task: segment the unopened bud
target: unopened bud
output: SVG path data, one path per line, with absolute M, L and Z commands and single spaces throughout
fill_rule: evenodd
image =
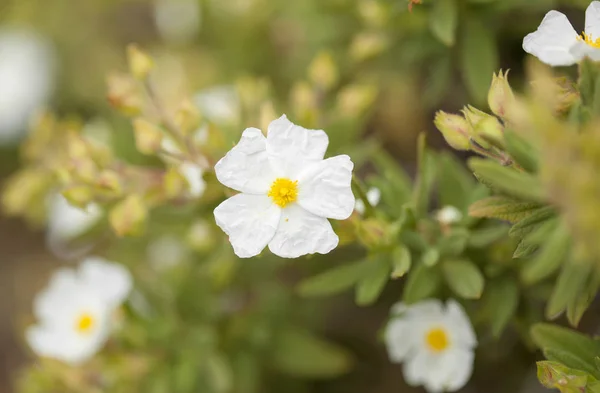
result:
M 374 102 L 377 96 L 377 90 L 374 86 L 368 85 L 360 85 L 356 84 L 344 87 L 339 93 L 337 99 L 337 108 L 344 117 L 357 117 L 364 113 Z
M 155 154 L 160 150 L 163 138 L 163 134 L 160 128 L 153 123 L 143 118 L 136 118 L 133 122 L 134 131 L 136 146 L 139 151 L 144 154 Z
M 384 51 L 388 47 L 389 43 L 386 37 L 380 33 L 368 32 L 363 32 L 356 36 L 352 42 L 350 48 L 350 54 L 351 58 L 357 61 L 363 61 L 378 55 Z
M 324 90 L 328 90 L 334 87 L 338 80 L 339 76 L 338 70 L 332 55 L 328 52 L 321 52 L 312 62 L 309 67 L 308 73 L 310 79 L 315 85 Z
M 376 27 L 381 27 L 385 25 L 388 19 L 389 13 L 381 2 L 376 0 L 363 0 L 359 2 L 358 7 L 358 11 L 360 15 L 364 21 L 366 25 Z
M 142 98 L 138 87 L 133 79 L 127 75 L 117 74 L 112 74 L 107 77 L 108 92 L 107 99 L 112 106 L 126 116 L 133 116 L 137 115 L 141 112 L 143 104 Z
M 129 66 L 130 73 L 138 80 L 142 80 L 146 79 L 153 68 L 154 67 L 154 63 L 152 59 L 148 54 L 141 50 L 138 46 L 134 44 L 130 44 L 127 48 L 127 54 Z
M 442 134 L 447 143 L 456 150 L 470 150 L 470 137 L 469 132 L 470 126 L 467 120 L 463 116 L 446 113 L 442 111 L 438 111 L 435 117 L 434 123 L 437 128 Z
M 472 106 L 468 105 L 462 111 L 463 114 L 469 125 L 469 135 L 482 147 L 486 149 L 490 147 L 490 144 L 480 137 L 477 133 L 481 122 L 487 119 L 491 118 L 497 120 L 494 116 L 488 114 Z
M 137 195 L 131 195 L 119 203 L 110 211 L 109 218 L 110 223 L 113 229 L 118 236 L 134 235 L 140 235 L 143 231 L 147 216 L 147 209 L 141 197 Z
M 496 145 L 502 145 L 503 142 L 504 128 L 498 119 L 492 116 L 491 116 L 480 121 L 477 125 L 474 130 L 475 139 L 478 140 L 482 138 L 487 141 L 492 141 Z
M 369 248 L 373 248 L 384 247 L 390 245 L 396 232 L 393 226 L 383 221 L 376 219 L 367 219 L 359 222 L 357 228 L 357 236 L 363 245 Z
M 167 198 L 172 199 L 184 195 L 188 187 L 186 179 L 180 171 L 175 168 L 170 168 L 165 174 L 163 178 L 163 185 L 165 194 Z
M 73 205 L 81 208 L 85 208 L 93 199 L 93 193 L 92 189 L 88 186 L 71 186 L 66 188 L 62 192 L 62 194 L 69 203 Z
M 261 105 L 260 110 L 260 116 L 259 125 L 261 130 L 267 130 L 269 125 L 273 119 L 278 118 L 274 108 L 272 101 L 266 101 Z
M 122 190 L 121 181 L 117 173 L 113 171 L 105 170 L 100 173 L 96 182 L 96 185 L 99 189 L 112 195 L 117 195 L 121 194 Z
M 515 98 L 512 90 L 507 80 L 508 70 L 503 74 L 501 69 L 497 76 L 494 72 L 492 83 L 488 95 L 488 104 L 493 113 L 503 118 L 505 117 L 510 109 L 514 104 Z
M 181 103 L 175 117 L 175 122 L 178 128 L 186 135 L 190 134 L 198 129 L 202 121 L 202 116 L 197 106 L 192 102 L 188 98 Z
M 296 118 L 300 119 L 305 123 L 309 123 L 313 121 L 316 115 L 317 99 L 316 95 L 308 82 L 298 82 L 293 87 L 291 93 L 291 99 Z

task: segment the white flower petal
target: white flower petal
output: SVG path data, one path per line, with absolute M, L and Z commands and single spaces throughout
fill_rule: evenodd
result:
M 111 262 L 99 257 L 88 257 L 82 263 L 79 268 L 79 276 L 81 280 L 81 284 L 87 290 L 91 291 L 109 307 L 114 309 L 122 304 L 129 294 L 133 286 L 132 278 L 128 270 L 121 265 Z
M 594 41 L 600 38 L 600 1 L 592 1 L 586 10 L 585 17 L 585 33 L 589 36 L 591 36 Z
M 447 301 L 446 309 L 446 313 L 451 330 L 452 338 L 456 343 L 457 345 L 469 348 L 474 348 L 477 344 L 477 339 L 469 319 L 461 305 L 454 300 L 451 299 Z
M 203 171 L 200 165 L 192 162 L 183 162 L 180 167 L 181 174 L 184 176 L 188 183 L 189 187 L 189 191 L 190 195 L 194 198 L 198 198 L 202 196 L 206 188 L 206 183 L 203 178 Z
M 578 42 L 578 35 L 565 15 L 554 10 L 547 13 L 539 27 L 536 31 L 526 36 L 523 41 L 523 49 L 527 52 L 537 57 L 543 62 L 552 66 L 566 66 L 574 64 L 579 60 L 570 51 L 573 46 Z
M 444 365 L 444 369 L 451 369 L 444 381 L 444 390 L 451 392 L 456 391 L 464 387 L 469 380 L 472 374 L 473 368 L 474 354 L 472 350 L 458 348 L 447 352 L 444 356 L 443 361 Z
M 419 351 L 405 361 L 403 365 L 403 375 L 406 383 L 412 386 L 417 386 L 422 385 L 427 382 L 429 368 L 434 366 L 431 355 L 424 351 Z
M 67 318 L 71 312 L 73 295 L 80 292 L 82 287 L 74 270 L 63 268 L 57 270 L 52 276 L 47 287 L 35 297 L 33 308 L 34 313 L 37 318 L 44 323 Z
M 259 254 L 264 248 L 273 238 L 278 227 L 281 214 L 281 209 L 271 201 L 271 199 L 265 195 L 238 194 L 226 200 L 214 209 L 214 213 L 217 225 L 227 234 L 237 256 L 241 258 L 248 258 Z
M 413 348 L 414 337 L 413 337 L 410 323 L 401 317 L 396 317 L 390 321 L 385 331 L 385 341 L 390 361 L 397 363 L 402 362 Z
M 335 157 L 329 158 L 311 166 L 301 173 L 298 179 L 298 204 L 305 209 L 314 214 L 323 217 L 338 219 L 346 219 L 351 215 L 355 205 L 355 199 L 351 189 L 351 181 L 352 177 L 353 163 L 347 155 L 341 155 Z
M 230 150 L 215 166 L 215 172 L 218 180 L 226 186 L 241 192 L 249 194 L 266 194 L 275 178 L 268 159 L 266 148 L 266 140 L 261 131 L 255 128 L 248 128 L 243 133 L 239 143 Z
M 339 241 L 338 237 L 334 232 L 328 220 L 322 217 L 317 216 L 305 210 L 297 204 L 292 204 L 282 210 L 280 222 L 276 234 L 269 244 L 269 249 L 276 255 L 286 258 L 295 258 L 303 255 L 316 253 L 327 254 L 336 247 Z
M 70 204 L 62 195 L 57 194 L 50 200 L 48 226 L 48 237 L 55 239 L 71 239 L 81 234 L 92 227 L 102 217 L 102 211 L 99 206 L 95 204 L 91 204 L 84 209 L 79 208 Z
M 285 177 L 296 180 L 301 171 L 308 167 L 311 164 L 321 161 L 324 157 L 329 142 L 328 137 L 323 130 L 316 130 L 306 129 L 300 126 L 295 125 L 284 115 L 277 119 L 271 122 L 268 128 L 267 141 L 267 151 L 271 165 L 276 174 L 281 177 Z
M 378 188 L 374 187 L 372 187 L 367 191 L 366 196 L 368 201 L 372 206 L 376 206 L 379 204 L 381 197 L 381 192 Z

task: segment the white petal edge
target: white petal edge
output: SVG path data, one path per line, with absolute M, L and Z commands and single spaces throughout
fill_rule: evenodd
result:
M 397 317 L 390 320 L 386 329 L 384 337 L 390 361 L 395 363 L 399 363 L 405 360 L 407 356 L 413 347 L 413 343 L 412 330 L 409 321 L 408 321 L 401 317 Z
M 458 390 L 465 386 L 471 377 L 473 370 L 474 354 L 472 350 L 464 349 L 455 349 L 448 352 L 444 357 L 443 361 L 451 371 L 444 382 L 444 391 L 453 392 Z
M 574 56 L 571 52 L 571 48 L 578 42 L 578 35 L 565 15 L 554 10 L 547 13 L 536 31 L 527 35 L 523 41 L 523 48 L 526 52 L 535 56 L 541 61 L 552 66 L 568 66 L 576 63 L 579 59 Z
M 301 171 L 308 167 L 309 165 L 323 160 L 329 142 L 327 134 L 322 130 L 306 129 L 291 122 L 284 115 L 269 124 L 268 128 L 266 148 L 273 171 L 280 177 L 285 177 L 296 180 Z
M 199 198 L 203 195 L 206 188 L 206 183 L 203 177 L 203 170 L 201 166 L 195 163 L 191 162 L 185 162 L 181 164 L 180 169 L 181 174 L 183 175 L 188 183 L 190 196 L 194 198 Z
M 467 348 L 473 348 L 477 346 L 477 339 L 472 326 L 471 322 L 463 308 L 459 303 L 451 299 L 447 301 L 446 308 L 446 313 L 451 331 L 451 334 L 458 345 Z
M 275 235 L 269 244 L 269 248 L 273 254 L 285 258 L 294 258 L 309 254 L 317 253 L 326 254 L 333 250 L 338 245 L 339 239 L 332 229 L 331 225 L 327 219 L 313 214 L 305 210 L 297 204 L 292 204 L 282 210 L 279 225 Z
M 117 308 L 125 301 L 132 289 L 133 285 L 133 280 L 129 271 L 123 266 L 99 257 L 88 257 L 82 263 L 79 268 L 79 275 L 82 284 L 87 290 L 91 291 L 111 309 Z
M 587 8 L 585 14 L 585 31 L 587 35 L 592 37 L 593 41 L 594 40 L 600 39 L 600 1 L 592 1 Z
M 215 208 L 214 214 L 217 225 L 227 234 L 237 256 L 241 258 L 248 258 L 259 254 L 273 238 L 278 227 L 281 215 L 281 208 L 272 203 L 271 199 L 265 195 L 237 194 L 223 202 Z
M 266 139 L 260 130 L 255 128 L 248 128 L 243 132 L 239 143 L 230 150 L 215 166 L 215 173 L 218 180 L 226 186 L 238 191 L 248 194 L 264 194 L 266 195 L 275 177 L 270 165 L 266 149 Z
M 298 180 L 298 204 L 308 211 L 318 216 L 336 219 L 347 219 L 352 213 L 355 206 L 355 198 L 351 190 L 352 171 L 354 166 L 349 156 L 345 155 L 334 156 L 311 166 L 301 173 Z

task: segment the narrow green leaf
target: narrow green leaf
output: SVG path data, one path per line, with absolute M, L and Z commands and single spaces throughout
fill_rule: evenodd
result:
M 467 87 L 473 98 L 477 103 L 484 103 L 487 97 L 488 90 L 491 84 L 493 73 L 498 69 L 498 59 L 496 41 L 493 35 L 493 30 L 483 24 L 482 18 L 475 16 L 465 18 L 465 22 L 462 26 L 460 50 L 461 69 L 463 73 L 463 78 Z
M 348 289 L 358 282 L 370 268 L 371 262 L 362 260 L 351 264 L 339 266 L 317 275 L 306 279 L 301 282 L 297 289 L 299 295 L 306 297 L 321 297 L 328 296 L 342 292 Z
M 427 267 L 421 264 L 411 270 L 404 289 L 403 298 L 404 302 L 408 304 L 414 303 L 432 296 L 438 291 L 441 283 L 441 276 L 439 270 L 440 269 Z
M 513 159 L 516 162 L 527 171 L 531 173 L 537 172 L 539 159 L 538 154 L 534 147 L 519 135 L 510 129 L 505 129 L 504 136 L 506 148 Z
M 446 282 L 451 289 L 459 296 L 466 299 L 476 299 L 480 298 L 484 287 L 484 279 L 483 275 L 477 266 L 471 261 L 463 259 L 457 260 L 447 260 L 442 264 L 442 268 Z
M 567 306 L 566 312 L 568 321 L 572 326 L 577 327 L 583 315 L 594 299 L 600 288 L 600 270 L 596 269 L 589 276 L 586 283 L 576 298 L 574 298 Z
M 524 265 L 520 273 L 520 277 L 523 283 L 527 285 L 532 285 L 548 277 L 556 272 L 568 254 L 570 241 L 570 237 L 568 229 L 564 226 L 558 226 L 555 230 L 548 238 L 538 254 Z
M 509 236 L 516 238 L 522 238 L 536 229 L 542 224 L 546 221 L 552 218 L 557 214 L 554 208 L 550 206 L 546 206 L 535 210 L 532 214 L 518 222 L 512 226 L 509 232 Z
M 482 248 L 487 246 L 505 237 L 508 233 L 509 228 L 505 225 L 497 225 L 484 228 L 478 229 L 471 231 L 468 241 L 468 246 L 472 248 Z
M 458 21 L 458 7 L 455 0 L 439 0 L 434 3 L 430 13 L 429 24 L 431 30 L 435 37 L 439 39 L 443 43 L 448 46 L 453 46 L 456 38 L 456 32 Z
M 424 253 L 421 258 L 421 260 L 424 266 L 430 267 L 435 266 L 438 262 L 440 258 L 440 252 L 435 248 L 428 248 Z
M 591 364 L 594 364 L 594 359 L 600 351 L 600 344 L 585 335 L 574 330 L 547 323 L 537 323 L 531 327 L 531 336 L 536 346 L 542 349 L 556 349 L 572 353 L 574 355 Z
M 390 277 L 390 262 L 383 256 L 379 256 L 376 260 L 372 262 L 374 265 L 364 277 L 358 281 L 356 288 L 355 299 L 357 305 L 362 306 L 366 306 L 372 304 L 377 300 L 384 288 Z
M 534 254 L 537 250 L 538 246 L 534 244 L 530 244 L 526 239 L 522 239 L 518 244 L 516 249 L 513 254 L 513 258 L 515 259 L 520 258 L 527 258 Z
M 590 375 L 582 371 L 569 368 L 559 362 L 551 361 L 541 361 L 537 363 L 537 375 L 538 379 L 543 386 L 549 389 L 558 389 L 563 393 L 581 393 L 582 391 L 586 391 L 586 387 L 590 379 L 594 379 Z
M 469 239 L 469 235 L 468 231 L 464 228 L 456 228 L 452 230 L 446 235 L 442 237 L 439 241 L 436 247 L 439 251 L 440 256 L 459 256 L 464 250 L 466 248 L 467 242 Z
M 570 368 L 585 372 L 594 375 L 598 373 L 593 364 L 586 361 L 569 351 L 555 348 L 547 348 L 543 350 L 543 352 L 545 357 L 549 360 L 558 362 Z
M 399 278 L 403 276 L 410 270 L 411 264 L 411 255 L 409 249 L 403 245 L 399 245 L 392 253 L 392 272 L 391 274 L 392 278 Z
M 482 199 L 472 204 L 469 208 L 469 215 L 474 217 L 485 218 L 492 218 L 512 222 L 512 223 L 517 222 L 527 217 L 542 205 L 536 203 L 520 201 L 516 199 L 502 196 L 494 196 Z
M 468 171 L 461 162 L 451 154 L 445 153 L 439 154 L 438 163 L 439 178 L 438 183 L 440 202 L 440 206 L 451 206 L 455 207 L 463 212 L 467 210 L 470 200 L 470 196 L 474 190 L 477 184 L 476 180 L 472 174 Z
M 393 198 L 387 200 L 393 200 L 400 206 L 404 203 L 410 200 L 412 192 L 412 182 L 409 176 L 404 171 L 397 161 L 384 150 L 380 148 L 375 151 L 371 158 L 373 163 L 383 178 L 393 194 Z
M 422 93 L 422 98 L 427 107 L 436 107 L 439 103 L 447 95 L 452 79 L 453 67 L 452 58 L 450 53 L 444 53 L 441 57 L 437 59 L 430 64 L 427 78 L 424 89 Z
M 432 187 L 435 179 L 435 163 L 434 158 L 427 148 L 426 143 L 426 137 L 424 133 L 420 133 L 417 144 L 418 152 L 418 170 L 413 195 L 413 203 L 417 216 L 420 217 L 426 216 Z
M 541 202 L 545 200 L 545 191 L 537 178 L 533 176 L 499 164 L 490 160 L 477 158 L 471 158 L 468 163 L 469 167 L 473 170 L 478 178 L 491 185 L 495 189 L 516 197 L 526 199 L 535 202 Z
M 581 292 L 584 285 L 591 271 L 592 267 L 589 263 L 576 261 L 567 261 L 563 266 L 556 285 L 546 307 L 546 317 L 549 319 L 554 319 L 566 309 L 567 305 L 575 301 Z
M 485 306 L 485 310 L 489 310 L 488 315 L 490 322 L 493 336 L 498 339 L 516 312 L 519 302 L 519 289 L 516 280 L 510 277 L 505 277 L 489 282 L 484 293 L 483 303 Z

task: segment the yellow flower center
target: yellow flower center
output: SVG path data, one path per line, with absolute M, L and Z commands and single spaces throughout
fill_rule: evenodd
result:
M 448 347 L 449 343 L 448 336 L 444 329 L 440 328 L 433 328 L 427 332 L 426 337 L 426 342 L 430 349 L 435 352 L 440 352 L 444 350 Z
M 91 314 L 87 313 L 82 313 L 77 319 L 75 326 L 75 328 L 78 333 L 85 334 L 89 333 L 93 328 L 94 327 L 96 322 L 94 317 Z
M 274 203 L 283 208 L 290 203 L 296 201 L 298 193 L 298 189 L 297 185 L 298 181 L 293 181 L 287 178 L 277 178 L 273 183 L 267 195 L 272 199 Z
M 578 40 L 583 41 L 590 46 L 594 48 L 600 48 L 600 37 L 595 40 L 594 40 L 591 35 L 587 35 L 584 31 L 581 36 L 578 36 Z

